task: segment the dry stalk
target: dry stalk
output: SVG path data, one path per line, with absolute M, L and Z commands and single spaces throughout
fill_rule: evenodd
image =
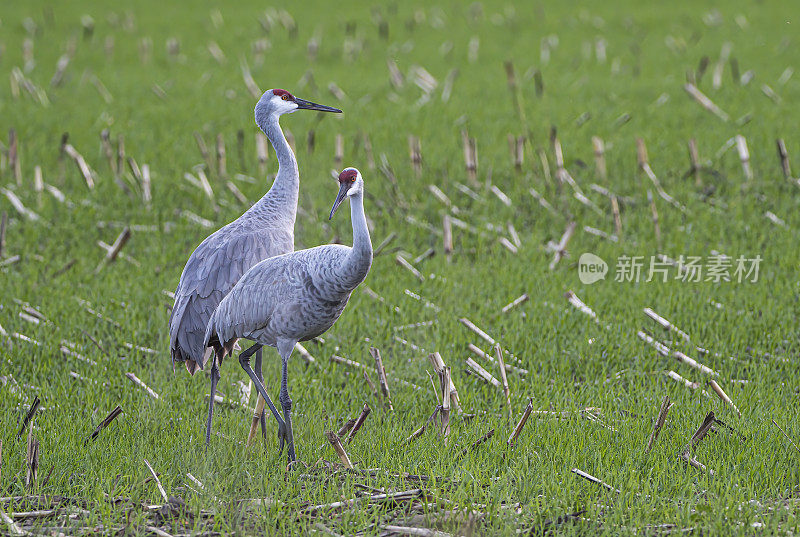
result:
M 450 215 L 446 214 L 443 218 L 443 244 L 444 252 L 447 256 L 451 255 L 454 249 L 453 245 L 453 241 L 452 224 L 451 220 Z
M 356 419 L 350 418 L 341 426 L 337 433 L 340 439 L 351 431 L 354 426 L 356 422 Z
M 671 371 L 666 372 L 666 375 L 673 380 L 693 390 L 696 390 L 700 387 L 697 383 L 689 381 L 674 371 L 670 370 Z M 701 390 L 701 393 L 706 397 L 711 397 L 705 390 Z
M 695 180 L 695 185 L 699 188 L 702 184 L 699 172 L 700 171 L 699 154 L 696 141 L 693 137 L 688 143 L 688 148 L 690 160 L 690 169 L 688 175 L 693 175 Z
M 471 358 L 467 358 L 466 363 L 477 375 L 480 378 L 486 382 L 491 384 L 496 387 L 502 389 L 502 384 L 487 371 Z
M 477 335 L 482 339 L 491 345 L 496 345 L 497 343 L 494 339 L 468 319 L 464 317 L 459 319 L 459 322 Z
M 496 429 L 492 428 L 485 434 L 480 438 L 474 442 L 469 446 L 463 449 L 461 454 L 464 455 L 469 452 L 467 451 L 473 450 L 480 445 L 486 442 L 493 437 Z
M 495 359 L 492 355 L 485 352 L 473 344 L 469 342 L 468 348 L 472 353 L 480 357 L 493 364 L 495 363 Z M 520 375 L 524 376 L 529 374 L 529 370 L 506 364 L 505 367 L 507 372 L 509 371 L 513 371 Z
M 761 89 L 765 96 L 766 96 L 776 104 L 780 104 L 782 101 L 781 97 L 767 84 L 762 84 Z
M 439 187 L 433 184 L 429 184 L 428 187 L 429 191 L 445 206 L 452 209 L 453 207 L 452 201 L 450 199 Z M 457 208 L 454 212 L 458 212 Z
M 577 468 L 573 468 L 571 471 L 579 476 L 603 487 L 612 492 L 620 493 L 620 491 L 609 484 Z
M 478 186 L 477 177 L 477 150 L 475 138 L 471 138 L 466 130 L 462 130 L 462 140 L 465 166 L 469 180 L 473 185 Z
M 252 98 L 256 99 L 261 98 L 262 92 L 254 80 L 252 74 L 248 65 L 244 58 L 241 58 L 240 66 L 245 85 L 250 93 Z
M 502 387 L 506 399 L 508 414 L 509 412 L 509 421 L 513 421 L 513 415 L 510 398 L 510 390 L 506 373 L 506 367 L 502 355 L 502 350 L 499 345 L 495 345 L 495 355 L 499 368 Z
M 142 177 L 142 193 L 143 201 L 148 208 L 151 203 L 152 199 L 151 188 L 151 180 L 150 169 L 148 164 L 143 164 L 141 169 Z
M 685 91 L 697 102 L 704 108 L 726 122 L 730 119 L 729 115 L 723 111 L 704 94 L 693 84 L 689 83 L 684 85 Z
M 164 504 L 168 504 L 169 500 L 165 490 L 162 485 L 156 473 L 153 469 L 149 462 L 145 459 L 143 459 L 145 464 L 150 472 L 164 501 Z
M 149 396 L 156 400 L 159 400 L 159 395 L 149 387 L 142 381 L 132 372 L 124 373 L 130 380 L 143 389 L 147 392 Z
M 501 309 L 501 313 L 505 313 L 529 300 L 530 296 L 526 293 L 524 293 L 518 297 L 508 304 Z
M 576 295 L 573 291 L 570 290 L 565 293 L 565 297 L 571 305 L 597 322 L 597 316 L 595 312 Z
M 533 408 L 532 399 L 529 399 L 528 405 L 526 407 L 521 417 L 507 441 L 507 445 L 510 447 L 514 445 L 515 442 L 525 425 L 531 413 Z
M 259 170 L 262 175 L 266 173 L 266 170 L 268 158 L 268 141 L 265 135 L 260 130 L 255 134 L 257 161 L 258 159 Z
M 108 415 L 97 427 L 89 437 L 85 440 L 84 445 L 86 445 L 97 437 L 101 431 L 107 427 L 115 419 L 123 412 L 120 406 L 118 404 Z
M 708 375 L 713 376 L 718 376 L 717 372 L 693 359 L 682 352 L 677 350 L 672 351 L 665 345 L 643 331 L 638 331 L 637 334 L 640 339 L 653 346 L 658 353 L 665 357 L 672 356 L 683 363 Z M 690 387 L 694 386 L 696 389 L 697 384 L 689 383 Z
M 776 426 L 795 448 L 796 449 L 800 452 L 800 448 L 784 430 L 777 423 L 774 419 L 771 419 L 772 423 Z M 2 442 L 0 442 L 0 452 L 2 447 Z
M 401 266 L 407 270 L 412 274 L 418 279 L 423 282 L 425 281 L 424 276 L 409 262 L 401 255 L 397 254 L 395 258 L 397 264 Z
M 15 535 L 20 536 L 28 535 L 28 532 L 24 530 L 17 525 L 12 518 L 1 509 L 0 510 L 0 517 L 8 528 L 11 535 Z
M 682 352 L 677 350 L 672 351 L 672 356 L 689 366 L 700 371 L 705 374 L 712 376 L 718 377 L 719 375 L 717 372 L 695 360 L 686 355 Z
M 441 417 L 441 435 L 446 445 L 448 442 L 450 431 L 450 407 L 451 385 L 450 368 L 445 365 L 442 377 L 442 389 L 440 395 L 441 405 L 441 409 L 440 413 Z
M 525 136 L 519 136 L 515 137 L 509 133 L 508 139 L 513 163 L 517 171 L 521 171 L 524 161 L 524 154 Z
M 380 387 L 386 408 L 391 411 L 393 410 L 388 383 L 385 370 L 379 350 L 374 347 L 370 347 L 369 351 L 374 360 L 375 360 L 377 373 L 378 374 Z
M 410 489 L 412 490 L 401 491 L 390 493 L 382 493 L 339 501 L 315 506 L 309 506 L 300 512 L 305 515 L 314 515 L 322 511 L 327 511 L 339 509 L 346 507 L 352 506 L 358 503 L 393 502 L 412 500 L 424 495 L 423 489 Z
M 693 449 L 704 438 L 714 425 L 716 421 L 713 411 L 710 411 L 706 416 L 701 424 L 691 438 L 690 443 L 684 448 L 687 450 Z
M 9 139 L 8 156 L 9 168 L 12 170 L 17 186 L 21 188 L 22 184 L 21 166 L 19 157 L 18 146 L 18 141 L 15 129 L 11 128 L 9 131 Z
M 648 156 L 645 144 L 642 138 L 636 138 L 637 150 L 637 159 L 639 169 L 644 172 L 653 184 L 660 197 L 674 206 L 683 213 L 687 213 L 687 209 L 664 190 L 659 180 L 650 167 Z M 655 209 L 651 199 L 651 209 Z M 657 221 L 657 214 L 654 219 Z
M 129 240 L 131 236 L 130 228 L 127 225 L 117 237 L 110 250 L 108 250 L 106 256 L 98 265 L 94 272 L 95 274 L 99 274 L 99 273 L 105 265 L 112 263 L 118 256 L 121 250 Z
M 713 412 L 709 412 L 704 419 L 702 423 L 686 445 L 681 453 L 680 458 L 682 459 L 693 467 L 703 471 L 708 471 L 710 475 L 714 475 L 714 471 L 708 468 L 703 464 L 698 461 L 691 453 L 692 449 L 706 436 L 716 422 L 717 421 Z
M 393 59 L 387 59 L 387 66 L 389 70 L 390 74 L 390 80 L 395 89 L 400 89 L 404 84 L 404 78 L 399 68 L 396 63 Z
M 645 454 L 649 453 L 658 437 L 661 429 L 665 423 L 666 417 L 673 403 L 671 403 L 668 395 L 665 395 L 661 405 L 659 413 L 655 422 L 653 430 L 649 438 Z
M 736 143 L 737 151 L 739 155 L 746 181 L 751 181 L 753 178 L 753 174 L 750 165 L 750 157 L 746 139 L 741 135 L 736 135 L 735 139 Z
M 331 431 L 327 431 L 325 434 L 329 442 L 333 447 L 337 453 L 340 459 L 346 468 L 350 469 L 354 468 L 347 453 L 341 443 L 339 436 L 335 432 Z
M 21 427 L 17 435 L 17 439 L 19 439 L 33 418 L 40 406 L 41 401 L 38 396 L 35 396 L 33 401 L 24 419 Z
M 364 369 L 368 367 L 356 361 L 354 361 L 334 354 L 330 356 L 330 361 L 344 365 L 355 368 Z
M 445 381 L 444 377 L 446 365 L 439 352 L 435 352 L 428 355 L 428 358 L 432 365 L 440 380 L 440 391 L 446 389 L 444 385 Z M 457 412 L 461 414 L 461 410 L 459 396 L 451 377 L 449 384 L 449 390 L 451 405 L 456 408 Z
M 260 394 L 258 395 L 256 407 L 253 413 L 251 424 L 246 444 L 246 447 L 250 447 L 255 439 L 261 416 L 263 414 L 266 402 Z
M 723 390 L 718 384 L 715 380 L 711 379 L 707 382 L 712 389 L 718 396 L 721 400 L 727 404 L 741 417 L 741 413 L 737 407 L 734 404 L 730 398 Z
M 782 171 L 785 179 L 791 179 L 791 171 L 788 154 L 785 143 L 783 139 L 777 139 L 776 142 L 777 150 L 780 161 Z
M 405 439 L 405 443 L 410 442 L 423 434 L 427 427 L 436 417 L 441 410 L 441 406 L 437 405 L 430 417 L 426 421 L 421 427 L 412 433 L 409 437 Z
M 648 188 L 646 195 L 651 210 L 651 214 L 654 227 L 654 230 L 657 248 L 660 250 L 662 249 L 661 232 L 659 223 L 659 219 L 658 212 L 651 192 Z
M 341 133 L 337 133 L 335 137 L 335 148 L 334 160 L 337 167 L 341 166 L 343 159 L 344 146 L 343 137 Z
M 111 135 L 107 129 L 103 129 L 100 133 L 100 141 L 103 147 L 103 153 L 108 161 L 108 166 L 113 173 L 115 178 L 119 176 L 119 171 L 117 168 L 117 162 L 114 158 L 114 149 L 111 145 Z
M 561 216 L 546 199 L 534 189 L 530 187 L 529 192 L 532 197 L 537 200 L 542 207 L 546 209 L 555 216 Z
M 363 375 L 364 379 L 376 399 L 380 399 L 380 395 L 376 387 L 370 377 L 366 369 L 363 369 Z
M 63 146 L 63 151 L 74 160 L 81 174 L 84 178 L 87 185 L 90 189 L 94 188 L 95 183 L 94 178 L 94 174 L 86 162 L 84 158 L 71 144 L 68 143 Z
M 421 164 L 422 160 L 421 153 L 421 147 L 419 138 L 415 136 L 408 136 L 408 141 L 410 158 L 416 176 L 419 177 L 421 173 Z
M 33 427 L 31 427 L 28 432 L 26 456 L 26 475 L 25 484 L 26 488 L 30 488 L 34 486 L 37 479 L 39 463 L 39 441 L 33 434 Z
M 395 240 L 397 236 L 397 232 L 392 232 L 375 248 L 373 256 L 375 257 L 381 254 L 384 249 Z
M 367 134 L 363 134 L 363 140 L 367 163 L 369 169 L 373 171 L 376 167 L 374 159 L 373 151 L 370 138 Z
M 0 188 L 0 192 L 4 194 L 11 204 L 17 211 L 21 215 L 32 221 L 36 221 L 39 219 L 39 215 L 33 211 L 25 207 L 21 200 L 17 197 L 15 193 L 5 188 Z
M 124 136 L 120 133 L 117 138 L 117 145 L 116 164 L 117 176 L 119 176 L 123 171 L 125 160 L 126 162 L 125 149 Z M 62 138 L 62 144 L 66 143 L 65 142 L 66 138 Z M 66 137 L 66 132 L 64 136 Z
M 367 403 L 365 402 L 361 413 L 355 421 L 346 438 L 345 443 L 349 444 L 360 429 L 364 423 L 366 419 L 371 412 L 371 409 Z
M 604 143 L 602 139 L 596 136 L 592 136 L 592 141 L 594 152 L 597 174 L 604 182 L 607 181 L 607 172 L 604 151 L 605 153 Z
M 309 363 L 312 364 L 316 363 L 316 360 L 302 344 L 298 343 L 295 345 L 295 349 L 299 355 Z
M 612 211 L 615 225 L 615 232 L 618 238 L 622 236 L 622 226 L 621 222 L 620 209 L 618 200 L 616 196 L 612 194 L 610 199 L 612 207 Z
M 490 186 L 490 190 L 502 203 L 508 207 L 512 207 L 513 203 L 509 197 L 500 188 L 493 184 Z
M 379 528 L 390 534 L 405 535 L 415 537 L 453 537 L 453 535 L 449 533 L 435 529 L 411 526 L 401 526 L 389 524 L 382 524 Z
M 664 330 L 673 332 L 689 344 L 690 342 L 690 336 L 678 328 L 673 324 L 658 314 L 651 308 L 645 307 L 643 311 L 645 315 L 661 326 Z
M 700 462 L 693 456 L 687 451 L 681 454 L 680 458 L 685 461 L 691 466 L 697 469 L 705 472 L 706 471 L 713 476 L 715 472 L 711 469 L 708 469 L 704 464 Z
M 548 244 L 549 249 L 554 253 L 554 257 L 549 266 L 549 270 L 553 270 L 560 260 L 568 255 L 566 247 L 573 235 L 577 224 L 574 222 L 569 222 L 558 244 L 552 242 L 551 240 Z

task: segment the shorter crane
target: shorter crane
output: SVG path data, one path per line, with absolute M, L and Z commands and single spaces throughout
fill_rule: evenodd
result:
M 279 399 L 283 410 L 289 463 L 296 461 L 291 419 L 292 402 L 288 390 L 288 361 L 296 344 L 316 337 L 327 331 L 340 317 L 354 289 L 365 279 L 372 264 L 373 251 L 363 205 L 364 183 L 360 172 L 354 168 L 346 168 L 339 175 L 339 191 L 329 216 L 330 220 L 344 199 L 350 198 L 353 237 L 353 247 L 331 244 L 293 252 L 267 259 L 255 265 L 245 273 L 229 293 L 223 298 L 210 320 L 205 334 L 205 346 L 213 348 L 219 363 L 232 352 L 234 343 L 241 337 L 261 345 L 275 347 L 282 358 L 282 375 Z M 262 396 L 267 399 L 266 389 L 249 364 L 254 346 L 239 354 L 239 362 Z

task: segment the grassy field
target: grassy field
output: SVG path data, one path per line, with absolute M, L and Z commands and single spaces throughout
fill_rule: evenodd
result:
M 452 534 L 572 533 L 577 534 L 788 534 L 797 530 L 800 487 L 798 404 L 798 181 L 784 176 L 775 147 L 780 137 L 800 168 L 798 46 L 799 5 L 766 2 L 578 3 L 408 2 L 339 6 L 337 2 L 291 2 L 277 9 L 258 2 L 180 7 L 147 0 L 125 7 L 99 2 L 17 2 L 0 12 L 1 212 L 8 214 L 0 263 L 0 508 L 25 529 L 42 534 L 213 534 L 289 533 L 390 534 L 386 526 L 437 528 Z M 240 215 L 246 207 L 226 185 L 230 181 L 251 204 L 267 190 L 277 166 L 271 151 L 264 171 L 257 160 L 252 96 L 242 75 L 247 68 L 261 91 L 275 86 L 346 111 L 339 116 L 298 113 L 281 119 L 294 138 L 302 178 L 296 248 L 352 239 L 347 210 L 326 221 L 336 190 L 330 171 L 352 164 L 364 174 L 374 245 L 394 236 L 377 256 L 368 279 L 323 342 L 308 342 L 314 365 L 295 354 L 289 370 L 299 468 L 287 473 L 271 419 L 268 446 L 243 447 L 252 412 L 219 404 L 211 446 L 203 447 L 208 378 L 171 370 L 167 332 L 170 298 L 187 257 L 205 236 Z M 453 411 L 447 440 L 432 426 L 415 441 L 404 442 L 442 402 L 432 386 L 427 355 L 437 350 L 451 367 L 464 415 Z M 499 366 L 467 350 L 471 343 L 492 354 L 492 346 L 458 321 L 464 316 L 492 336 L 530 372 L 508 374 L 512 419 L 502 391 L 464 372 L 470 356 L 499 379 Z M 667 264 L 669 281 L 647 280 L 652 255 L 698 257 L 706 268 L 719 253 L 729 257 L 731 281 L 681 281 L 679 267 Z M 374 410 L 347 449 L 358 471 L 344 472 L 323 434 L 358 416 L 365 401 Z M 395 410 L 389 412 L 371 391 L 359 369 L 329 361 L 333 354 L 361 363 L 377 383 L 370 346 L 381 349 Z M 145 204 L 142 182 L 125 162 L 117 178 L 100 141 L 107 128 L 115 155 L 123 138 L 125 155 L 150 170 L 152 201 Z M 582 284 L 577 259 L 589 251 L 609 264 L 605 280 Z M 237 401 L 246 376 L 234 359 L 223 365 L 220 392 Z M 670 352 L 678 350 L 708 366 L 741 415 L 715 395 L 706 374 L 677 360 Z M 125 225 L 133 230 L 120 258 L 96 271 L 107 252 L 96 243 L 113 243 Z M 63 133 L 94 171 L 94 189 L 60 148 Z M 711 410 L 720 422 L 690 450 L 701 470 L 680 457 Z M 39 441 L 37 480 L 26 485 L 26 435 Z M 640 281 L 616 281 L 624 256 L 644 259 Z M 276 396 L 280 376 L 276 352 L 265 351 L 266 389 Z M 650 452 L 644 453 L 664 396 L 674 403 Z M 637 139 L 643 140 L 665 198 L 637 162 Z M 736 281 L 736 259 L 760 257 L 758 277 Z M 465 170 L 464 132 L 478 148 L 475 179 Z M 530 399 L 534 411 L 512 448 L 505 443 Z M 453 253 L 445 256 L 442 234 L 444 215 L 455 217 Z M 642 312 L 649 306 L 691 338 L 663 330 Z M 124 412 L 92 442 L 83 442 L 117 404 Z M 714 115 L 689 96 L 689 81 L 724 112 Z M 550 248 L 574 221 L 575 230 L 557 264 Z M 524 162 L 515 167 L 508 137 L 523 137 Z M 666 357 L 636 335 L 643 329 L 670 347 Z M 422 162 L 418 173 L 409 156 L 409 136 L 419 138 Z M 599 171 L 591 138 L 604 140 L 606 177 Z M 16 437 L 36 395 L 42 405 L 21 438 Z M 564 298 L 570 290 L 596 313 L 596 321 Z M 167 508 L 144 461 L 150 461 L 172 503 Z M 59 515 L 24 518 L 19 512 L 63 506 Z M 221 174 L 214 149 L 219 136 L 226 146 L 226 170 Z M 700 167 L 693 175 L 686 142 L 696 139 Z M 566 168 L 559 170 L 551 134 L 556 128 Z M 395 262 L 401 254 L 423 274 L 423 282 Z M 373 494 L 423 489 L 386 503 Z M 125 376 L 132 372 L 160 396 L 156 400 Z M 602 479 L 613 491 L 572 473 L 573 467 Z M 14 172 L 10 130 L 16 133 L 19 176 Z M 526 292 L 530 299 L 504 313 L 500 309 Z M 309 508 L 358 497 L 354 506 Z M 201 171 L 208 177 L 211 196 L 195 184 Z M 735 136 L 750 150 L 745 169 Z M 196 132 L 210 149 L 206 160 L 197 147 Z M 669 370 L 698 385 L 689 387 L 666 375 Z M 621 206 L 618 230 L 610 198 Z M 449 201 L 435 197 L 428 185 L 439 187 Z M 13 534 L 14 527 L 0 520 L 0 533 Z M 342 160 L 336 161 L 336 137 L 341 136 Z M 493 428 L 489 441 L 469 447 Z M 37 166 L 45 189 L 36 191 Z

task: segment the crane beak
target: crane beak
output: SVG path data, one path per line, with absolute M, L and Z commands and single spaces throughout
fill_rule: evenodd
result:
M 341 204 L 347 196 L 348 191 L 352 185 L 347 183 L 340 183 L 340 188 L 337 196 L 329 216 L 329 220 L 331 219 Z
M 295 98 L 294 101 L 298 106 L 298 109 L 337 113 L 342 113 L 342 110 L 324 105 L 319 104 L 299 98 Z

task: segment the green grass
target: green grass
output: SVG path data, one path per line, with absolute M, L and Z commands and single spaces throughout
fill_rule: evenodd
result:
M 374 411 L 347 451 L 359 467 L 429 475 L 428 493 L 459 508 L 481 503 L 481 533 L 508 536 L 583 509 L 585 519 L 553 527 L 566 533 L 632 534 L 645 525 L 670 524 L 708 534 L 738 534 L 789 532 L 797 527 L 798 453 L 771 422 L 774 418 L 797 443 L 798 185 L 782 177 L 774 140 L 783 137 L 798 167 L 799 77 L 779 80 L 787 68 L 798 69 L 797 5 L 751 2 L 656 4 L 624 1 L 579 5 L 438 2 L 285 4 L 298 26 L 293 34 L 277 21 L 265 32 L 264 4 L 243 2 L 220 9 L 198 2 L 189 9 L 145 1 L 124 9 L 105 4 L 28 2 L 5 6 L 0 32 L 0 132 L 17 129 L 23 186 L 5 165 L 0 182 L 42 218 L 27 222 L 0 194 L 0 211 L 9 212 L 4 259 L 19 254 L 21 261 L 0 268 L 0 326 L 38 340 L 39 347 L 12 337 L 0 345 L 2 470 L 0 496 L 25 495 L 25 441 L 13 439 L 35 394 L 44 401 L 33 425 L 41 446 L 39 483 L 31 493 L 84 498 L 90 507 L 82 524 L 145 534 L 146 513 L 113 506 L 104 495 L 131 498 L 135 504 L 161 502 L 142 459 L 151 461 L 168 493 L 185 498 L 190 514 L 163 526 L 173 534 L 203 531 L 200 510 L 214 510 L 213 531 L 247 534 L 277 527 L 281 533 L 307 533 L 317 520 L 340 533 L 379 533 L 376 524 L 404 522 L 403 508 L 351 509 L 316 520 L 296 515 L 302 507 L 356 497 L 359 483 L 401 490 L 418 484 L 384 476 L 287 474 L 271 436 L 267 451 L 241 448 L 250 414 L 218 406 L 211 447 L 203 449 L 207 379 L 171 369 L 168 353 L 168 298 L 192 249 L 210 232 L 180 215 L 188 209 L 220 227 L 244 211 L 216 174 L 207 169 L 219 210 L 182 176 L 203 162 L 192 133 L 201 132 L 210 147 L 219 133 L 226 141 L 228 174 L 255 177 L 254 183 L 231 178 L 252 202 L 271 184 L 257 169 L 251 96 L 243 83 L 239 59 L 246 59 L 260 88 L 284 87 L 299 96 L 345 109 L 339 117 L 297 113 L 281 121 L 294 134 L 301 173 L 301 213 L 296 228 L 297 248 L 351 238 L 346 211 L 328 224 L 326 214 L 336 192 L 329 170 L 352 164 L 364 172 L 374 244 L 397 232 L 397 237 L 375 261 L 366 283 L 399 312 L 359 291 L 323 344 L 308 344 L 317 366 L 295 357 L 289 369 L 298 457 L 306 464 L 337 458 L 323 437 L 368 402 Z M 463 373 L 468 343 L 484 344 L 457 321 L 465 315 L 518 356 L 531 374 L 509 376 L 515 422 L 530 397 L 536 410 L 572 411 L 598 406 L 603 424 L 581 418 L 529 420 L 514 449 L 504 445 L 511 429 L 502 393 Z M 708 256 L 715 250 L 731 256 L 763 257 L 757 283 L 614 282 L 618 256 Z M 721 373 L 719 382 L 742 412 L 740 418 L 715 397 L 706 398 L 664 376 L 671 369 L 703 386 L 706 378 L 638 340 L 638 329 L 658 329 L 641 311 L 650 306 L 718 356 L 703 358 L 686 345 L 674 345 Z M 464 409 L 479 416 L 469 421 L 454 415 L 449 445 L 432 430 L 408 446 L 402 442 L 436 406 L 425 352 L 397 342 L 396 335 L 451 364 Z M 104 128 L 124 138 L 127 154 L 152 169 L 153 208 L 145 209 L 137 182 L 126 172 L 129 197 L 115 183 L 98 138 Z M 358 372 L 327 361 L 333 352 L 370 366 L 369 346 L 380 348 L 389 377 L 416 383 L 422 392 L 390 380 L 395 412 L 384 412 Z M 438 235 L 406 218 L 439 228 L 447 208 L 429 193 L 429 183 L 441 188 L 482 236 L 455 229 L 455 251 L 448 261 Z M 543 151 L 555 173 L 550 127 L 557 127 L 568 170 L 602 215 L 576 201 L 568 184 L 559 189 L 545 174 L 537 152 Z M 677 456 L 710 409 L 734 430 L 711 433 L 694 452 L 715 476 L 690 468 Z M 584 225 L 614 232 L 609 200 L 589 189 L 592 182 L 635 200 L 622 211 L 622 234 L 617 243 L 584 232 Z M 35 65 L 24 75 L 47 92 L 46 108 L 21 89 L 16 99 L 7 83 L 14 67 L 24 68 L 23 41 L 32 40 Z M 468 184 L 460 136 L 465 127 L 477 141 L 480 202 L 460 193 L 456 183 Z M 725 123 L 689 99 L 682 86 L 706 56 L 711 62 L 697 86 L 733 118 Z M 118 223 L 137 227 L 124 251 L 142 266 L 121 259 L 93 275 L 104 253 L 95 243 L 115 241 Z M 651 166 L 668 193 L 688 208 L 685 215 L 656 195 L 651 182 L 637 171 L 635 138 L 646 140 Z M 426 103 L 410 75 L 401 89 L 391 86 L 387 58 L 407 75 L 415 64 L 424 67 L 439 83 Z M 97 187 L 90 191 L 72 162 L 59 163 L 59 142 L 63 132 L 98 173 Z M 577 258 L 592 251 L 611 265 L 607 279 L 589 286 L 579 282 Z M 566 258 L 551 272 L 545 243 L 558 240 L 570 219 L 578 224 Z M 417 256 L 431 246 L 437 255 L 416 264 L 427 278 L 422 284 L 395 263 L 393 248 Z M 676 403 L 650 455 L 643 452 L 664 394 Z M 733 79 L 731 62 L 724 62 L 720 88 L 712 88 L 712 74 L 725 42 L 741 74 L 754 70 L 748 85 Z M 737 133 L 748 142 L 754 178 L 747 182 L 735 148 L 717 153 Z M 700 186 L 686 176 L 688 139 L 696 138 L 704 167 Z M 504 248 L 487 225 L 502 227 L 511 222 L 523 242 L 516 255 Z M 222 366 L 221 392 L 233 396 L 245 376 L 234 360 Z M 522 170 L 514 170 L 507 135 L 530 134 Z M 76 50 L 60 87 L 49 87 L 55 66 L 71 39 Z M 117 403 L 125 413 L 87 447 L 82 441 Z M 503 62 L 514 61 L 524 118 L 518 114 L 507 85 Z M 34 167 L 70 201 L 69 205 L 33 190 Z M 595 171 L 591 136 L 606 141 L 607 183 Z M 408 135 L 420 137 L 424 168 L 416 179 L 408 154 Z M 368 166 L 362 136 L 369 135 L 376 164 L 384 157 L 397 181 Z M 244 513 L 234 507 L 237 499 L 268 497 L 281 504 Z M 569 288 L 598 313 L 599 325 L 565 302 Z M 280 363 L 269 349 L 265 366 L 268 390 L 276 394 Z M 13 298 L 35 305 L 51 322 L 31 325 Z M 611 494 L 569 472 L 576 466 L 621 490 Z M 60 353 L 60 340 L 72 340 L 95 367 Z M 658 247 L 645 193 L 653 189 L 662 237 Z M 130 370 L 162 396 L 156 402 L 123 376 Z M 185 489 L 187 471 L 207 485 L 199 497 Z M 461 457 L 461 450 L 494 427 L 491 441 Z M 556 208 L 558 216 L 544 210 L 528 192 L 533 186 Z M 505 315 L 499 309 L 525 291 L 532 299 Z M 448 102 L 440 98 L 450 70 L 459 70 Z M 487 188 L 489 179 L 514 201 L 508 208 Z M 344 136 L 343 164 L 334 163 L 335 135 Z M 206 47 L 213 41 L 225 52 L 225 63 L 216 62 Z M 431 327 L 395 331 L 393 327 L 434 319 Z M 3 502 L 5 512 L 31 509 L 30 502 Z M 306 47 L 313 35 L 320 41 L 317 57 L 310 60 Z M 97 76 L 114 100 L 106 103 L 92 82 Z M 139 56 L 143 37 L 152 40 L 149 62 Z M 125 342 L 158 350 L 156 355 L 127 350 Z M 334 81 L 347 96 L 339 102 L 326 88 Z M 607 60 L 597 60 L 596 40 L 606 41 Z M 95 20 L 92 36 L 81 28 L 85 13 Z M 165 50 L 170 37 L 181 44 L 177 58 Z M 439 307 L 437 311 L 405 293 L 408 288 Z M 76 299 L 87 300 L 106 320 L 90 314 Z M 540 71 L 545 92 L 535 93 L 534 71 Z M 558 38 L 545 62 L 541 43 Z M 236 144 L 238 130 L 245 132 L 242 162 Z M 784 220 L 785 228 L 764 217 L 768 210 Z M 477 58 L 469 59 L 469 42 L 479 42 Z M 315 130 L 315 149 L 309 152 L 306 133 Z M 104 355 L 85 334 L 98 339 L 111 356 Z M 388 37 L 380 37 L 378 20 L 387 21 Z M 781 100 L 767 98 L 761 85 L 768 85 Z M 268 48 L 260 57 L 253 49 L 259 39 Z

